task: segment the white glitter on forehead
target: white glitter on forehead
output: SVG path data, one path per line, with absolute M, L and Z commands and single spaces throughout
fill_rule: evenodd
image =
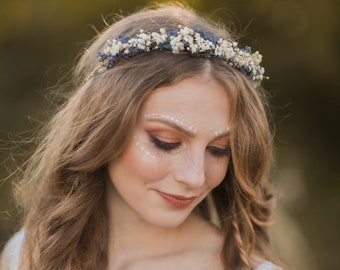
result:
M 182 114 L 178 113 L 168 113 L 164 112 L 160 113 L 156 112 L 152 112 L 150 113 L 145 113 L 144 116 L 147 119 L 157 118 L 163 120 L 172 122 L 182 127 L 183 127 L 194 134 L 198 133 L 197 132 L 197 128 L 194 125 L 190 124 L 184 120 L 184 116 Z

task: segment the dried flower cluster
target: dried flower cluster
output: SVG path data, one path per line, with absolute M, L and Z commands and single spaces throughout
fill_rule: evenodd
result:
M 219 38 L 213 33 L 206 33 L 199 29 L 191 29 L 187 27 L 178 26 L 180 28 L 168 32 L 162 27 L 159 32 L 154 32 L 150 33 L 140 30 L 140 33 L 133 37 L 126 37 L 121 35 L 118 39 L 113 39 L 108 41 L 108 47 L 97 54 L 98 61 L 101 63 L 97 71 L 102 72 L 113 67 L 115 62 L 122 58 L 129 58 L 145 52 L 160 50 L 168 50 L 176 54 L 185 52 L 194 56 L 205 57 L 217 57 L 222 59 L 235 68 L 240 71 L 250 79 L 256 82 L 261 82 L 264 77 L 264 68 L 260 66 L 262 59 L 262 55 L 257 51 L 251 54 L 251 49 L 248 45 L 244 48 L 238 48 L 238 43 L 232 41 Z

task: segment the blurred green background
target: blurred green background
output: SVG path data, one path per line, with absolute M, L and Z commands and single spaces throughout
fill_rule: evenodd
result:
M 264 55 L 264 65 L 270 80 L 264 82 L 264 87 L 269 91 L 275 126 L 275 162 L 272 175 L 272 179 L 277 191 L 278 203 L 275 226 L 272 231 L 279 254 L 292 269 L 340 269 L 340 121 L 339 53 L 340 49 L 339 14 L 340 0 L 192 0 L 185 2 L 202 13 L 227 24 L 232 23 L 234 30 L 242 35 L 241 44 L 249 44 Z M 15 166 L 10 157 L 14 156 L 19 162 L 25 157 L 21 155 L 27 147 L 17 142 L 29 137 L 47 116 L 50 104 L 48 87 L 55 85 L 71 68 L 78 53 L 84 49 L 86 42 L 95 35 L 94 27 L 100 31 L 104 26 L 103 17 L 110 21 L 112 13 L 128 13 L 138 10 L 151 1 L 115 0 L 50 0 L 1 0 L 0 5 L 0 166 L 0 226 L 0 250 L 18 226 L 18 215 L 12 195 L 11 178 L 6 179 Z

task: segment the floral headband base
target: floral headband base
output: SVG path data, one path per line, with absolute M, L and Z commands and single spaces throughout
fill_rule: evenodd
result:
M 116 39 L 109 40 L 108 45 L 102 52 L 97 53 L 97 58 L 100 63 L 97 72 L 103 72 L 114 67 L 114 64 L 122 58 L 130 58 L 145 52 L 160 50 L 168 50 L 175 54 L 183 53 L 184 52 L 194 56 L 203 57 L 215 57 L 223 59 L 231 66 L 240 71 L 252 81 L 260 83 L 264 78 L 264 68 L 260 66 L 262 59 L 262 55 L 257 51 L 253 54 L 250 47 L 238 48 L 238 43 L 220 38 L 212 33 L 207 34 L 199 29 L 191 29 L 187 27 L 183 27 L 179 25 L 178 29 L 168 32 L 162 27 L 159 32 L 148 33 L 141 29 L 138 35 L 131 37 L 126 37 L 121 35 Z

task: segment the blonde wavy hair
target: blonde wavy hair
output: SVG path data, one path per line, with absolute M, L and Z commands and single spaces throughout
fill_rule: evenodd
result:
M 205 74 L 217 80 L 224 85 L 232 101 L 232 119 L 233 133 L 231 145 L 231 161 L 224 181 L 212 193 L 209 200 L 203 201 L 200 206 L 202 215 L 207 219 L 211 218 L 212 206 L 217 216 L 215 220 L 226 235 L 221 257 L 226 269 L 251 269 L 251 259 L 255 254 L 264 259 L 272 259 L 267 229 L 271 221 L 271 211 L 273 204 L 273 196 L 265 175 L 272 155 L 270 130 L 266 114 L 266 99 L 262 89 L 220 59 L 192 57 L 186 54 L 175 55 L 168 51 L 148 52 L 117 63 L 113 69 L 88 78 L 97 65 L 96 54 L 104 48 L 106 41 L 119 35 L 133 36 L 142 28 L 148 32 L 157 31 L 162 27 L 168 30 L 176 29 L 179 24 L 193 29 L 199 28 L 207 32 L 213 32 L 223 38 L 233 38 L 228 31 L 196 15 L 192 10 L 179 6 L 167 5 L 141 11 L 122 19 L 107 27 L 84 53 L 76 67 L 74 75 L 75 89 L 68 101 L 64 103 L 46 127 L 43 139 L 27 165 L 21 185 L 22 199 L 26 211 L 25 224 L 25 239 L 21 266 L 25 269 L 103 269 L 107 268 L 108 234 L 105 195 L 106 168 L 109 160 L 119 157 L 123 152 L 131 136 L 141 104 L 156 88 L 170 85 L 185 78 Z

